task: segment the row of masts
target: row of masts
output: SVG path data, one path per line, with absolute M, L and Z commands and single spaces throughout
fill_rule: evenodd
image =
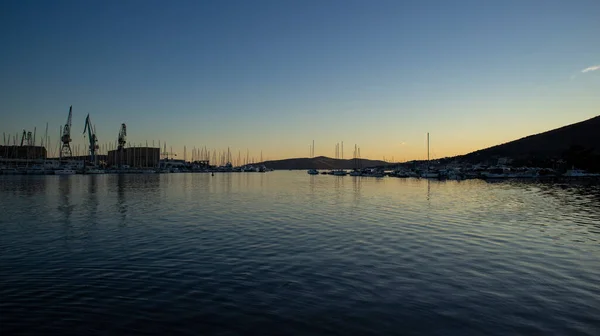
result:
M 334 156 L 337 159 L 344 159 L 344 144 L 342 140 L 340 143 L 335 143 Z M 309 147 L 309 158 L 315 158 L 315 143 L 312 139 L 312 143 Z M 427 162 L 431 161 L 430 160 L 430 136 L 427 132 Z M 353 154 L 353 159 L 357 159 L 360 158 L 360 149 L 355 143 L 355 148 Z M 387 162 L 386 158 L 387 157 L 383 156 L 383 162 Z M 395 162 L 393 155 L 391 158 L 391 162 Z
M 190 162 L 207 161 L 212 165 L 224 166 L 228 164 L 231 164 L 235 166 L 241 166 L 264 162 L 263 159 L 263 151 L 260 152 L 260 162 L 255 157 L 250 155 L 249 149 L 246 149 L 246 153 L 242 157 L 242 151 L 238 150 L 236 159 L 229 146 L 226 151 L 224 150 L 209 149 L 205 146 L 200 148 L 192 147 Z M 187 150 L 187 146 L 184 146 L 184 153 L 183 160 L 188 163 Z
M 344 144 L 342 140 L 340 143 L 336 143 L 335 145 L 334 156 L 336 159 L 343 159 L 344 157 Z M 309 145 L 309 157 L 314 159 L 315 155 L 315 143 L 313 139 L 311 145 Z M 359 152 L 357 152 L 357 147 L 355 143 L 355 150 L 352 158 L 356 158 Z M 358 151 L 360 150 L 359 148 Z
M 237 157 L 234 158 L 233 154 L 230 148 L 226 150 L 209 149 L 205 146 L 199 148 L 193 147 L 188 161 L 187 153 L 187 146 L 184 146 L 183 160 L 187 162 L 207 161 L 212 165 L 219 165 L 224 166 L 229 163 L 238 166 L 248 165 L 263 162 L 263 152 L 261 151 L 258 157 L 252 156 L 248 148 L 242 156 L 242 151 L 238 150 Z M 166 142 L 159 140 L 158 141 L 152 140 L 152 142 L 138 143 L 133 143 L 129 142 L 123 146 L 124 149 L 149 148 L 159 148 L 160 152 L 159 157 L 160 160 L 172 160 L 176 159 L 178 155 L 173 150 L 173 146 L 169 147 Z M 51 141 L 50 136 L 45 136 L 39 146 L 47 149 L 47 157 L 51 158 L 55 158 L 59 157 L 62 145 L 62 141 L 58 140 L 54 146 L 47 146 Z M 95 155 L 98 157 L 108 156 L 110 152 L 116 151 L 120 148 L 118 141 L 99 144 Z M 7 136 L 4 132 L 3 137 L 6 153 L 0 153 L 0 156 L 8 158 L 8 145 L 19 146 L 18 133 L 13 136 Z M 77 144 L 72 147 L 72 157 L 76 158 L 80 158 L 88 155 L 88 149 L 85 145 Z M 34 134 L 29 138 L 26 134 L 21 146 L 37 146 Z
M 124 149 L 142 147 L 141 143 L 137 146 L 130 143 L 126 142 L 126 125 L 122 123 L 117 139 L 114 143 L 110 142 L 102 144 L 98 144 L 95 127 L 91 122 L 89 113 L 86 118 L 84 128 L 84 135 L 87 130 L 87 135 L 89 144 L 88 148 L 81 148 L 79 143 L 75 146 L 71 147 L 72 106 L 70 106 L 67 120 L 65 124 L 60 127 L 59 139 L 56 146 L 49 146 L 51 140 L 48 134 L 48 122 L 46 125 L 46 133 L 40 144 L 45 150 L 44 160 L 49 156 L 66 160 L 83 157 L 89 155 L 91 162 L 96 165 L 98 156 L 106 156 L 112 151 L 118 151 L 113 155 L 121 155 Z M 229 147 L 227 151 L 209 150 L 205 147 L 200 149 L 194 147 L 191 154 L 191 161 L 202 161 L 209 162 L 214 165 L 220 165 L 233 164 L 234 161 Z M 13 146 L 32 146 L 36 147 L 36 127 L 33 132 L 23 131 L 20 142 L 18 142 L 19 136 L 17 132 L 12 138 Z M 171 147 L 169 152 L 165 141 L 162 147 L 160 139 L 158 142 L 159 156 L 159 160 L 166 159 L 175 159 L 176 154 Z M 242 158 L 241 151 L 238 151 L 238 157 L 235 162 L 237 166 L 252 164 L 257 162 L 247 148 L 245 158 Z M 6 153 L 0 153 L 0 156 L 8 158 L 8 146 L 10 146 L 11 134 L 7 138 L 6 133 L 3 133 L 3 140 L 6 147 Z M 187 162 L 187 149 L 184 145 L 184 155 L 183 159 Z M 263 155 L 261 150 L 259 162 L 263 162 Z M 151 147 L 155 148 L 155 142 L 153 139 Z M 12 151 L 14 155 L 18 155 L 18 151 Z M 149 144 L 146 140 L 146 148 Z
M 234 158 L 232 151 L 228 147 L 227 150 L 208 149 L 206 146 L 201 148 L 193 147 L 190 154 L 190 161 L 208 161 L 213 165 L 219 165 L 223 166 L 230 163 L 236 166 L 248 165 L 263 162 L 263 151 L 260 152 L 260 160 L 250 155 L 249 149 L 242 157 L 242 151 L 238 150 L 237 157 Z M 19 146 L 37 146 L 36 131 L 36 126 L 33 132 L 27 132 L 24 130 L 20 137 L 19 132 L 12 135 L 3 133 L 3 142 L 4 146 Z M 47 134 L 48 130 L 48 125 L 47 123 L 45 136 L 40 140 L 40 147 L 45 147 L 47 151 L 47 157 L 57 157 L 60 152 L 61 143 L 60 139 L 54 146 L 48 146 L 51 141 L 51 137 Z M 96 153 L 97 156 L 106 156 L 111 151 L 119 149 L 119 145 L 118 140 L 113 143 L 107 143 L 99 144 Z M 171 146 L 167 151 L 167 143 L 158 140 L 158 148 L 161 148 L 160 159 L 174 159 L 177 155 Z M 89 149 L 78 144 L 72 148 L 72 156 L 79 157 L 87 155 Z M 343 141 L 335 144 L 334 155 L 336 159 L 344 159 L 344 146 Z M 135 144 L 128 142 L 123 148 L 130 148 L 143 147 L 143 143 Z M 353 159 L 360 158 L 360 148 L 355 145 L 353 153 Z M 315 157 L 314 139 L 309 147 L 309 153 L 310 157 Z M 429 136 L 427 132 L 427 161 L 430 161 Z M 188 162 L 187 153 L 187 147 L 184 145 L 184 151 L 183 160 Z M 156 141 L 153 139 L 151 147 L 156 148 Z M 7 153 L 0 153 L 0 156 L 8 158 Z M 148 140 L 145 146 L 149 146 Z M 387 161 L 384 155 L 383 160 Z M 394 162 L 393 156 L 391 161 Z

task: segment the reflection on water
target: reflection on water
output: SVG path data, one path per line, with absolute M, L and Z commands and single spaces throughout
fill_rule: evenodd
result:
M 352 177 L 353 191 L 353 201 L 355 205 L 359 204 L 361 197 L 361 183 L 363 179 L 364 178 L 358 177 Z
M 426 182 L 427 186 L 427 192 L 426 197 L 427 201 L 430 201 L 431 199 L 431 180 L 429 179 L 428 178 Z
M 75 205 L 71 203 L 71 187 L 72 179 L 68 176 L 60 176 L 58 184 L 58 195 L 60 202 L 58 209 L 64 216 L 64 220 L 65 228 L 69 228 L 71 225 L 71 218 Z
M 99 205 L 97 192 L 98 184 L 98 179 L 101 178 L 96 175 L 89 175 L 88 177 L 87 204 L 85 205 L 89 210 L 89 218 L 90 222 L 94 222 L 97 218 L 98 214 L 98 205 Z
M 117 177 L 117 209 L 120 214 L 121 222 L 120 220 L 121 225 L 125 225 L 125 222 L 127 211 L 126 194 L 125 196 L 126 182 L 127 176 L 123 174 L 119 174 Z
M 243 334 L 255 330 L 297 334 L 383 335 L 400 334 L 472 334 L 503 335 L 526 334 L 597 335 L 600 313 L 600 187 L 584 183 L 555 184 L 534 182 L 436 181 L 411 179 L 314 176 L 301 172 L 272 172 L 268 173 L 63 176 L 0 176 L 0 324 L 3 334 L 199 334 Z

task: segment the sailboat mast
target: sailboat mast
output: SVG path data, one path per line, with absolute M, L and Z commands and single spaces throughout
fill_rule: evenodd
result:
M 429 142 L 430 144 L 429 131 L 427 134 L 427 171 L 429 171 L 429 170 L 430 162 L 429 164 L 430 158 L 430 147 Z

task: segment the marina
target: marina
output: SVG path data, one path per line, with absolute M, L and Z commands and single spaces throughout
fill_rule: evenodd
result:
M 127 127 L 125 123 L 121 123 L 115 143 L 109 143 L 99 146 L 95 127 L 89 114 L 86 115 L 83 131 L 84 138 L 88 142 L 86 155 L 82 155 L 79 146 L 72 148 L 73 107 L 70 106 L 66 122 L 60 129 L 60 140 L 56 148 L 57 158 L 50 142 L 47 123 L 45 133 L 38 146 L 36 139 L 37 127 L 33 132 L 24 130 L 19 137 L 18 133 L 11 137 L 3 134 L 4 143 L 0 148 L 0 175 L 64 175 L 87 174 L 142 174 L 199 172 L 205 173 L 246 172 L 257 172 L 261 173 L 272 171 L 262 163 L 262 151 L 260 155 L 261 162 L 256 162 L 248 150 L 245 160 L 241 159 L 241 151 L 238 152 L 237 165 L 232 164 L 233 158 L 229 148 L 225 151 L 209 150 L 205 147 L 192 149 L 191 160 L 187 159 L 186 147 L 184 147 L 183 159 L 176 159 L 177 154 L 171 148 L 168 152 L 166 142 L 158 141 L 158 147 L 150 146 L 146 140 L 146 146 L 131 145 L 127 140 Z
M 187 145 L 183 147 L 183 158 L 178 158 L 172 148 L 168 149 L 167 143 L 159 140 L 157 148 L 154 141 L 132 146 L 128 141 L 128 128 L 124 122 L 119 126 L 116 142 L 98 145 L 98 138 L 90 114 L 86 115 L 82 136 L 87 143 L 86 155 L 81 155 L 79 144 L 75 149 L 71 146 L 72 140 L 73 107 L 70 105 L 66 122 L 60 129 L 60 140 L 55 148 L 51 147 L 47 122 L 45 132 L 38 146 L 37 139 L 37 127 L 32 132 L 24 130 L 11 137 L 4 134 L 4 143 L 0 148 L 0 175 L 21 175 L 134 174 L 197 173 L 263 173 L 276 170 L 271 166 L 275 161 L 263 161 L 263 153 L 260 151 L 260 160 L 255 160 L 247 149 L 244 158 L 240 149 L 235 160 L 229 147 L 225 150 L 210 150 L 205 147 L 192 147 L 190 158 L 188 160 Z M 432 159 L 430 153 L 430 133 L 426 135 L 426 160 L 405 162 L 387 162 L 385 159 L 374 164 L 372 160 L 362 159 L 361 148 L 355 144 L 351 160 L 344 159 L 344 141 L 335 144 L 334 158 L 315 157 L 315 140 L 309 145 L 309 158 L 289 159 L 298 161 L 297 165 L 307 165 L 311 168 L 306 170 L 309 175 L 329 175 L 340 177 L 382 178 L 386 177 L 432 179 L 436 180 L 499 179 L 599 179 L 600 174 L 580 169 L 574 165 L 568 166 L 565 160 L 559 159 L 547 162 L 545 166 L 511 165 L 512 158 L 499 156 L 479 162 L 461 160 L 461 157 L 437 159 Z M 325 163 L 332 168 L 319 169 L 317 165 Z M 589 166 L 593 159 L 584 158 L 588 161 L 577 161 Z M 300 169 L 292 164 L 290 170 Z

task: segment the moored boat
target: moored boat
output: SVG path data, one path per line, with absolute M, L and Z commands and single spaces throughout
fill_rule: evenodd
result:
M 67 168 L 62 168 L 64 169 L 60 169 L 54 170 L 54 174 L 57 175 L 72 175 L 76 174 L 76 170 Z
M 3 175 L 14 175 L 19 174 L 19 171 L 17 169 L 13 168 L 2 167 L 1 169 L 0 167 L 0 174 Z
M 336 176 L 346 176 L 347 174 L 348 173 L 344 170 L 337 170 L 333 172 L 333 175 Z
M 94 168 L 90 169 L 89 169 L 84 172 L 87 174 L 104 174 L 105 172 L 105 171 L 100 169 Z
M 563 174 L 564 177 L 600 177 L 600 174 L 589 173 L 583 170 L 579 169 L 572 169 L 570 170 L 566 170 L 568 171 Z

